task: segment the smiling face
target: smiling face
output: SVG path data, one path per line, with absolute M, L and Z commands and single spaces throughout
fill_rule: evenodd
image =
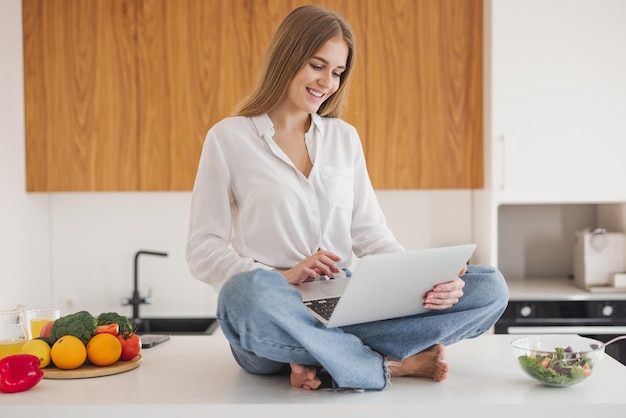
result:
M 308 114 L 317 112 L 323 102 L 338 90 L 341 79 L 341 75 L 346 68 L 348 56 L 348 47 L 342 37 L 334 37 L 326 42 L 294 77 L 289 86 L 286 96 L 282 105 L 286 105 Z

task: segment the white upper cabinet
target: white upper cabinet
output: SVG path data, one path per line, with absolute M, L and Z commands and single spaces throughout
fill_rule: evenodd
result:
M 600 202 L 626 201 L 626 0 L 493 0 L 486 4 L 486 104 L 487 108 L 486 183 L 498 203 Z

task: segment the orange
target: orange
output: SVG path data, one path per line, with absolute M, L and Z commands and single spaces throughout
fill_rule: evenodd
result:
M 52 347 L 51 352 L 51 359 L 55 366 L 61 369 L 75 369 L 83 365 L 87 357 L 87 351 L 85 346 L 79 338 L 71 335 L 65 335 L 57 340 Z
M 87 357 L 92 364 L 99 366 L 108 366 L 118 361 L 122 353 L 122 345 L 116 336 L 108 333 L 101 333 L 93 336 L 89 341 L 86 347 L 87 353 Z

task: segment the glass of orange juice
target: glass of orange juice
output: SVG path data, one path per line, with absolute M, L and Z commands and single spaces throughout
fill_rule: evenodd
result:
M 26 333 L 23 321 L 23 315 L 24 305 L 16 305 L 9 307 L 4 307 L 0 308 L 0 359 L 10 355 L 19 354 L 22 346 L 26 341 Z
M 28 335 L 29 340 L 39 337 L 42 329 L 48 322 L 56 320 L 60 317 L 60 310 L 56 308 L 37 308 L 35 309 L 28 309 L 26 312 L 26 319 Z

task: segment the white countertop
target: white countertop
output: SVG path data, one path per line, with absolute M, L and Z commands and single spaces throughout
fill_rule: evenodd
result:
M 510 294 L 510 300 L 515 301 L 539 301 L 543 300 L 552 301 L 574 301 L 597 300 L 626 300 L 626 292 L 620 289 L 604 288 L 597 288 L 589 290 L 577 286 L 572 280 L 565 278 L 537 278 L 511 279 L 507 278 L 507 282 Z
M 587 417 L 600 411 L 623 411 L 626 406 L 626 368 L 606 354 L 589 380 L 568 388 L 552 388 L 539 385 L 524 374 L 518 367 L 509 343 L 518 336 L 486 334 L 476 339 L 462 341 L 447 348 L 447 359 L 450 365 L 449 379 L 441 383 L 412 378 L 396 378 L 388 388 L 381 392 L 341 393 L 302 390 L 291 387 L 287 376 L 255 376 L 241 370 L 231 356 L 227 342 L 219 329 L 212 336 L 172 336 L 170 341 L 142 351 L 143 359 L 139 368 L 117 375 L 84 379 L 62 380 L 44 379 L 31 390 L 13 394 L 0 394 L 0 417 L 99 417 L 116 418 L 126 416 L 141 417 L 153 415 L 167 416 L 170 412 L 178 417 L 260 416 L 317 416 L 321 413 L 332 416 L 350 414 L 360 411 L 388 416 L 392 410 L 394 416 L 424 416 L 416 411 L 443 416 L 441 412 L 480 410 L 483 416 L 525 416 L 530 410 L 539 414 L 558 408 L 559 416 L 575 417 L 584 410 Z M 332 403 L 330 414 L 325 410 Z

